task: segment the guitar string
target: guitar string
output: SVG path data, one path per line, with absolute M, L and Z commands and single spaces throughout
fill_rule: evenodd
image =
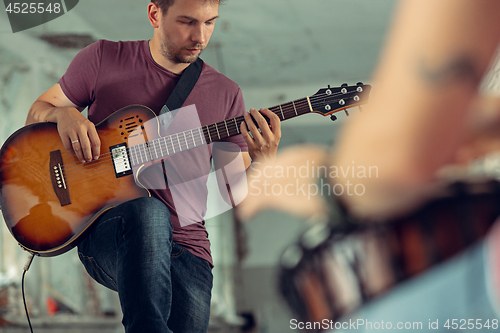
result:
M 100 178 L 110 174 L 110 170 L 112 174 L 114 174 L 114 170 L 112 166 L 109 164 L 103 168 L 97 169 L 89 175 L 88 170 L 85 174 L 83 172 L 70 175 L 66 175 L 66 179 L 65 179 L 67 188 L 68 187 L 73 186 L 79 185 L 78 184 L 91 182 L 94 179 Z
M 309 103 L 307 102 L 307 98 L 303 98 L 294 101 L 271 107 L 268 109 L 273 109 L 280 108 L 280 110 L 276 110 L 275 114 L 281 113 L 281 109 L 284 113 L 290 111 L 294 113 L 297 106 L 307 106 L 308 112 L 312 112 L 309 107 Z M 314 95 L 309 98 L 311 104 L 318 101 L 322 99 L 341 96 L 345 96 L 346 100 L 352 98 L 351 96 L 346 96 L 358 92 L 356 89 L 352 91 L 348 91 L 344 94 L 345 93 L 338 93 L 330 95 L 322 96 L 318 96 Z M 332 109 L 337 112 L 342 110 L 339 109 L 357 106 L 355 105 L 347 105 L 340 108 Z M 335 103 L 340 101 L 342 99 L 332 101 Z M 231 125 L 234 126 L 233 121 L 230 121 Z M 239 115 L 238 119 L 239 118 L 243 119 L 243 117 Z M 355 104 L 360 104 L 359 102 Z M 301 115 L 305 113 L 299 114 Z
M 68 172 L 64 171 L 65 181 L 68 183 L 70 179 L 74 181 L 80 179 L 87 180 L 91 177 L 96 175 L 96 172 L 90 173 L 92 170 L 103 171 L 108 174 L 110 170 L 114 173 L 114 169 L 112 163 L 109 163 L 108 160 L 111 161 L 111 158 L 107 159 L 106 158 L 101 162 L 97 163 L 97 160 L 95 164 L 91 163 L 80 164 L 80 168 L 74 169 Z M 98 168 L 102 166 L 105 168 Z
M 306 106 L 309 111 L 305 113 L 311 112 L 310 107 L 309 109 L 309 104 L 305 98 L 292 102 L 284 103 L 284 104 L 268 108 L 271 109 L 275 109 L 281 107 L 280 110 L 275 110 L 277 112 L 271 111 L 280 116 L 281 111 L 288 116 L 290 112 L 291 113 L 296 115 L 295 116 L 304 114 L 306 113 L 296 114 L 295 111 L 298 107 L 302 107 Z M 328 95 L 328 98 L 332 96 L 347 95 L 358 91 L 348 91 L 346 94 Z M 233 121 L 230 120 L 228 126 L 232 129 L 237 128 Z M 316 98 L 310 98 L 310 101 L 313 103 L 319 99 L 323 99 L 326 97 L 318 97 Z M 333 110 L 342 111 L 338 109 L 350 107 L 354 107 L 356 105 L 351 105 L 339 108 Z M 213 131 L 217 131 L 214 125 L 213 129 L 209 129 L 211 135 Z M 233 118 L 236 119 L 241 119 L 243 122 L 243 116 Z M 335 102 L 341 101 L 339 100 L 333 101 Z M 350 96 L 345 98 L 351 98 Z M 291 117 L 287 117 L 287 119 L 291 118 Z M 220 122 L 215 124 L 222 123 Z
M 307 112 L 311 112 L 309 103 L 306 98 L 302 98 L 294 101 L 271 107 L 268 109 L 276 109 L 281 106 L 280 110 L 272 111 L 279 116 L 278 112 L 289 115 L 290 112 L 293 115 L 295 112 L 295 116 L 304 114 L 305 113 L 298 114 L 296 113 L 297 107 L 307 107 Z M 347 91 L 346 93 L 340 92 L 325 96 L 317 95 L 309 96 L 309 100 L 312 104 L 322 99 L 343 96 L 347 99 L 353 97 L 349 96 L 355 93 L 362 93 L 357 91 L 360 86 L 356 86 L 356 90 Z M 225 122 L 222 121 L 215 123 L 203 126 L 203 127 L 207 128 L 207 134 L 211 137 L 220 137 L 219 129 L 224 133 L 224 126 L 222 129 L 218 128 Z M 227 126 L 227 129 L 235 130 L 236 129 L 239 134 L 239 126 L 245 117 L 239 115 L 238 117 L 227 119 L 224 125 Z M 345 107 L 334 109 L 339 111 Z M 180 132 L 177 134 L 185 134 L 186 132 Z M 342 99 L 339 99 L 332 102 L 337 102 Z M 356 105 L 349 105 L 348 107 L 353 107 Z M 228 137 L 224 135 L 224 138 Z M 350 88 L 353 86 L 345 88 Z M 192 131 L 188 130 L 187 132 Z M 182 147 L 182 144 L 179 146 Z
M 103 163 L 107 163 L 111 158 L 111 152 L 103 155 L 99 160 L 92 163 L 82 164 L 81 162 L 76 166 L 84 166 L 86 170 L 81 169 L 75 173 L 72 174 L 70 167 L 65 167 L 66 177 L 71 177 L 76 174 L 80 173 L 85 173 L 84 178 L 88 180 L 88 167 L 95 167 Z M 139 150 L 139 156 L 134 156 L 137 160 L 141 159 L 142 164 L 137 164 L 140 165 L 151 161 L 147 155 L 151 155 L 153 154 L 151 150 L 151 145 L 147 146 L 145 142 L 141 144 L 133 146 L 136 147 L 143 144 L 144 148 Z M 288 117 L 289 113 L 297 115 L 296 108 L 304 105 L 309 106 L 307 102 L 303 98 L 300 102 L 295 104 L 295 108 L 292 102 L 286 103 L 288 105 L 282 105 L 280 111 L 287 114 Z M 186 138 L 190 136 L 185 136 L 186 131 L 184 132 L 177 133 L 174 135 L 183 134 L 187 145 L 185 149 L 182 146 L 184 145 L 179 141 L 178 150 L 179 152 L 184 151 L 192 148 L 188 147 L 190 142 L 193 148 L 196 142 L 197 141 L 190 138 L 188 142 Z M 226 121 L 227 130 L 233 132 L 237 127 L 232 120 L 228 126 Z M 166 138 L 160 138 L 155 140 L 152 140 L 154 146 L 155 145 L 154 141 L 159 141 L 159 147 L 160 151 L 164 153 L 162 146 L 161 140 Z M 207 143 L 202 141 L 196 145 L 200 147 L 200 144 L 205 144 Z M 228 138 L 224 134 L 220 139 Z M 218 122 L 220 123 L 216 123 L 216 126 L 220 125 L 223 122 Z M 243 121 L 243 116 L 234 118 L 241 118 L 241 121 Z M 167 147 L 168 143 L 164 140 Z M 144 150 L 150 150 L 149 153 Z M 276 108 L 280 106 L 278 106 L 270 108 Z M 216 130 L 215 125 L 213 130 Z M 209 131 L 212 131 L 209 127 Z M 191 133 L 191 130 L 187 131 Z M 156 153 L 157 157 L 159 155 Z M 156 159 L 161 159 L 160 157 Z M 239 129 L 237 132 L 239 133 Z M 146 159 L 146 161 L 143 160 Z M 168 147 L 167 149 L 168 152 Z M 130 148 L 129 151 L 130 153 Z M 174 150 L 176 149 L 171 149 Z
M 300 115 L 305 114 L 312 111 L 309 108 L 309 103 L 307 102 L 307 98 L 302 98 L 294 101 L 271 107 L 270 109 L 280 108 L 280 110 L 272 111 L 279 116 L 276 112 L 282 113 L 287 115 L 287 120 L 290 114 L 293 116 L 297 116 L 297 107 L 302 107 L 306 106 L 309 110 L 305 113 L 301 113 Z M 111 151 L 100 156 L 99 160 L 89 163 L 85 164 L 77 161 L 63 165 L 65 172 L 68 176 L 71 172 L 71 168 L 76 166 L 77 167 L 84 165 L 87 166 L 96 166 L 102 163 L 108 162 L 108 156 L 111 161 Z M 179 144 L 177 145 L 179 152 L 181 152 L 192 148 L 189 147 L 189 143 L 191 143 L 193 148 L 202 144 L 206 144 L 206 137 L 204 141 L 200 136 L 201 143 L 196 146 L 196 139 L 191 138 L 185 133 L 191 132 L 192 134 L 192 130 L 187 130 L 189 131 L 180 132 L 172 135 L 174 135 L 184 134 L 183 135 L 187 143 L 186 149 L 182 148 L 182 143 L 176 138 Z M 131 151 L 131 148 L 143 145 L 145 149 L 138 149 L 140 155 L 134 157 L 142 159 L 148 159 L 148 155 L 152 155 L 151 149 L 151 145 L 147 145 L 146 143 L 142 143 L 128 148 L 127 149 L 130 155 Z M 233 131 L 236 130 L 239 134 L 239 126 L 236 124 L 241 124 L 244 118 L 243 116 L 239 116 L 231 119 L 228 124 L 227 119 L 225 125 L 228 131 L 230 131 L 234 135 Z M 217 131 L 219 139 L 224 139 L 231 136 L 231 135 L 228 136 L 224 135 L 221 137 L 217 127 L 225 121 L 220 122 L 203 126 L 207 128 L 207 133 L 211 139 L 213 132 L 211 131 Z M 344 96 L 349 95 L 352 93 L 357 92 L 357 90 L 352 91 L 348 91 L 347 93 L 338 93 L 330 95 L 318 97 L 316 94 L 308 99 L 312 102 L 316 102 L 317 100 L 339 96 Z M 163 138 L 167 151 L 169 146 L 165 139 L 168 137 L 163 137 L 151 141 L 155 146 L 155 141 L 159 141 L 159 149 L 163 150 L 161 141 Z M 214 125 L 212 130 L 210 129 L 210 125 Z M 151 160 L 147 160 L 143 163 L 151 162 Z M 332 102 L 337 102 L 341 100 L 337 100 Z M 348 105 L 351 107 L 356 105 Z M 205 130 L 203 130 L 203 134 L 205 134 Z M 144 151 L 149 149 L 149 152 Z M 166 156 L 172 155 L 171 153 Z M 340 111 L 342 110 L 334 109 Z M 157 157 L 159 155 L 156 153 Z M 80 171 L 84 172 L 85 170 Z
M 100 178 L 104 176 L 109 176 L 110 173 L 114 175 L 114 169 L 111 163 L 109 163 L 103 168 L 91 168 L 95 170 L 89 175 L 90 168 L 87 167 L 91 166 L 89 165 L 82 166 L 88 169 L 83 172 L 78 172 L 65 175 L 65 180 L 68 187 L 77 185 L 83 183 L 87 183 L 90 181 Z
M 270 107 L 270 109 L 275 108 L 281 107 L 280 111 L 282 111 L 288 115 L 289 110 L 293 114 L 295 111 L 297 106 L 302 107 L 304 106 L 309 107 L 309 103 L 307 102 L 307 98 L 303 98 L 294 101 L 285 103 L 281 105 Z M 321 96 L 314 95 L 309 98 L 312 103 L 319 99 L 330 98 L 332 97 L 349 95 L 352 93 L 357 92 L 357 90 L 352 90 L 354 91 L 349 91 L 344 94 L 342 93 L 336 93 L 331 95 Z M 218 130 L 217 128 L 223 121 L 216 123 L 207 125 L 202 127 L 207 127 L 210 136 Z M 185 133 L 193 131 L 191 130 L 181 132 L 175 134 L 183 134 L 187 140 L 189 138 L 189 143 L 193 144 L 197 142 L 192 140 L 189 136 L 189 133 L 186 137 Z M 236 129 L 234 121 L 230 121 L 228 125 L 226 120 L 227 127 L 232 129 Z M 232 119 L 241 119 L 240 125 L 244 118 L 241 116 Z M 211 129 L 210 125 L 214 125 Z M 182 147 L 182 143 L 178 146 Z M 333 102 L 337 102 L 337 100 Z M 310 112 L 310 110 L 307 111 Z
M 175 151 L 175 148 L 168 144 L 165 137 L 149 141 L 152 142 L 149 146 L 145 143 L 140 144 L 130 147 L 129 148 L 129 154 L 132 147 L 143 146 L 143 149 L 134 149 L 140 151 L 135 153 L 135 159 L 141 159 L 143 163 L 149 162 L 151 160 L 146 155 L 149 153 L 145 150 L 150 150 L 150 154 L 158 156 L 158 154 L 151 151 L 156 147 L 164 154 L 166 148 L 168 152 L 168 147 L 170 147 L 170 151 Z M 85 164 L 78 161 L 71 163 L 65 164 L 64 166 L 66 174 L 69 176 L 72 170 L 71 168 L 71 164 L 77 167 L 81 167 L 82 165 L 88 168 L 92 166 L 94 167 L 98 165 L 108 161 L 111 157 L 111 153 L 102 154 L 99 160 L 94 162 Z M 200 143 L 199 143 L 188 135 L 185 135 L 186 131 L 174 134 L 176 135 L 181 133 L 187 143 L 185 148 L 183 148 L 183 143 L 179 142 L 178 139 L 177 151 L 185 151 L 186 149 L 190 149 L 189 145 L 194 148 L 195 145 L 198 146 L 207 142 L 203 142 L 200 136 Z M 288 116 L 291 115 L 293 116 L 296 108 L 292 106 L 287 107 L 282 107 L 281 111 Z M 238 127 L 233 120 L 227 126 L 227 131 L 232 132 Z M 296 106 L 300 107 L 308 103 L 302 102 L 300 105 L 298 102 Z M 208 128 L 209 132 L 217 131 L 217 129 L 212 129 Z M 220 139 L 226 138 L 225 132 L 224 134 Z M 235 118 L 241 118 L 241 121 L 243 121 L 243 117 L 241 116 Z M 175 143 L 173 146 L 176 147 Z M 186 132 L 191 132 L 190 130 Z M 219 137 L 221 135 L 216 135 Z M 237 132 L 239 133 L 239 129 Z

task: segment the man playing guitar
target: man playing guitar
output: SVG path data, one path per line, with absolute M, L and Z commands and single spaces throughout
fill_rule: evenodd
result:
M 155 179 L 165 180 L 164 175 L 153 175 L 148 184 L 152 196 L 129 201 L 109 210 L 99 218 L 89 235 L 78 245 L 79 255 L 90 275 L 100 283 L 119 293 L 126 332 L 206 332 L 208 327 L 212 282 L 210 246 L 204 224 L 203 214 L 206 209 L 206 180 L 211 167 L 211 156 L 220 156 L 213 162 L 218 170 L 224 163 L 224 151 L 217 152 L 210 146 L 197 148 L 181 153 L 167 168 L 181 185 L 188 182 L 192 185 L 185 194 L 186 204 L 181 208 L 193 210 L 188 212 L 177 211 L 171 196 L 174 188 L 155 186 Z M 185 69 L 196 61 L 210 39 L 218 16 L 219 0 L 153 0 L 148 6 L 148 18 L 155 32 L 150 41 L 121 42 L 99 41 L 87 47 L 76 56 L 59 82 L 40 96 L 30 109 L 26 123 L 47 122 L 57 123 L 57 127 L 65 148 L 83 163 L 95 163 L 104 152 L 95 125 L 119 109 L 130 104 L 143 104 L 158 114 Z M 205 63 L 201 75 L 184 105 L 195 104 L 201 126 L 245 114 L 245 120 L 240 127 L 241 134 L 226 140 L 240 151 L 246 169 L 252 160 L 271 159 L 275 157 L 280 137 L 280 119 L 267 109 L 245 111 L 241 91 L 237 85 Z M 194 217 L 188 224 L 180 223 L 180 214 Z M 88 120 L 79 112 L 88 106 Z M 260 132 L 251 119 L 250 114 L 260 126 Z M 263 116 L 270 118 L 269 126 Z

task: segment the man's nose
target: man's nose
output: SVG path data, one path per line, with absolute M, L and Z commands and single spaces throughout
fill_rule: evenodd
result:
M 193 30 L 191 38 L 193 42 L 198 43 L 196 44 L 201 44 L 205 45 L 206 43 L 207 35 L 208 33 L 205 28 L 203 24 L 198 24 L 200 25 L 196 25 L 196 26 Z

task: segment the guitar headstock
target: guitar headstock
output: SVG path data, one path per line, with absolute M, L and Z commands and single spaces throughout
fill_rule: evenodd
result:
M 369 93 L 371 89 L 371 85 L 365 85 L 360 82 L 353 86 L 348 86 L 346 83 L 339 87 L 330 87 L 321 89 L 315 94 L 309 97 L 312 109 L 312 112 L 319 113 L 325 116 L 330 115 L 336 112 L 350 108 L 355 106 L 359 106 L 368 102 Z

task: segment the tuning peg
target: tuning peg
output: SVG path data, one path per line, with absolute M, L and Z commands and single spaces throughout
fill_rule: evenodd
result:
M 363 112 L 363 110 L 361 106 L 358 106 L 359 111 L 362 112 Z
M 357 82 L 356 86 L 357 85 L 360 86 L 365 85 L 361 82 Z
M 330 119 L 333 121 L 337 120 L 337 117 L 335 115 L 331 115 Z
M 344 83 L 340 86 L 342 87 L 346 87 L 349 85 L 346 83 Z
M 348 110 L 347 109 L 345 110 L 346 116 L 349 116 Z

